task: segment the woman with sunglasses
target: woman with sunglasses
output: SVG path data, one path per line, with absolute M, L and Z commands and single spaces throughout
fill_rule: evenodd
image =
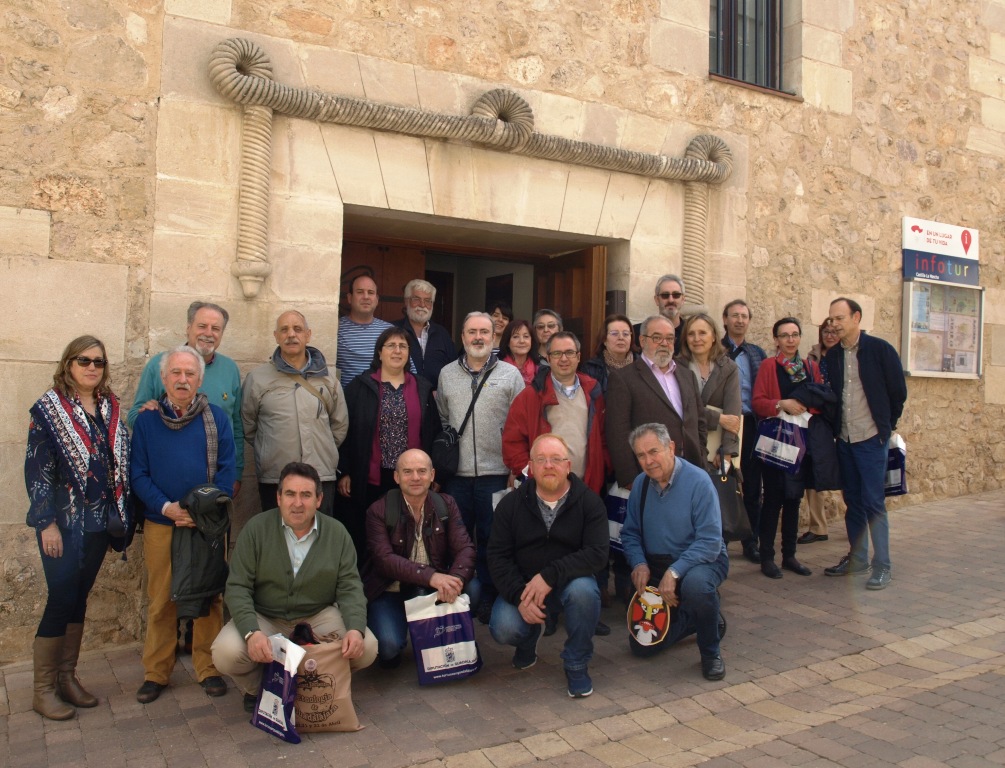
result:
M 824 505 L 824 496 L 831 495 L 840 498 L 840 494 L 829 491 L 817 491 L 811 488 L 806 488 L 806 494 L 809 523 L 808 530 L 799 537 L 798 544 L 805 544 L 829 540 L 828 528 Z M 836 345 L 839 341 L 838 331 L 832 327 L 829 316 L 819 327 L 818 343 L 814 345 L 807 355 L 807 359 L 820 364 L 829 349 Z
M 394 327 L 384 330 L 377 340 L 370 368 L 352 380 L 344 392 L 349 416 L 349 429 L 340 451 L 338 492 L 349 501 L 347 512 L 341 514 L 336 507 L 336 515 L 346 526 L 356 547 L 360 572 L 369 556 L 365 540 L 365 513 L 371 504 L 397 485 L 393 476 L 398 457 L 408 449 L 418 448 L 429 452 L 441 425 L 433 394 L 433 385 L 426 378 L 409 373 L 409 340 L 403 328 Z
M 47 719 L 66 720 L 75 717 L 75 707 L 96 707 L 99 701 L 82 687 L 76 676 L 87 600 L 110 542 L 109 525 L 118 532 L 129 530 L 132 514 L 129 505 L 129 437 L 120 419 L 119 401 L 110 389 L 106 350 L 101 341 L 92 336 L 81 336 L 67 344 L 54 375 L 52 387 L 31 407 L 25 466 L 25 481 L 30 503 L 26 524 L 34 528 L 49 594 L 33 645 L 34 678 L 33 709 Z
M 792 415 L 803 415 L 810 409 L 799 398 L 806 398 L 805 383 L 822 383 L 819 367 L 816 363 L 800 356 L 801 327 L 797 318 L 785 317 L 775 322 L 773 332 L 777 350 L 775 357 L 766 359 L 759 369 L 752 392 L 752 407 L 759 419 L 775 418 L 782 412 Z M 812 571 L 796 559 L 799 507 L 803 494 L 802 469 L 794 476 L 781 469 L 762 462 L 763 501 L 759 526 L 759 548 L 762 574 L 773 579 L 782 579 L 782 574 L 774 560 L 774 544 L 781 512 L 781 532 L 782 568 L 803 576 L 811 575 Z M 803 466 L 810 460 L 806 456 Z

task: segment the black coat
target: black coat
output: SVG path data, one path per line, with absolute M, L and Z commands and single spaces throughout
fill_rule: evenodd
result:
M 376 429 L 380 399 L 378 384 L 372 377 L 372 371 L 368 370 L 351 381 L 344 393 L 349 417 L 349 428 L 345 439 L 339 450 L 339 470 L 341 474 L 348 474 L 351 482 L 350 498 L 355 506 L 362 510 L 365 504 L 374 433 Z M 433 385 L 421 376 L 416 377 L 421 414 L 420 429 L 421 448 L 429 454 L 434 439 L 442 427 L 433 394 Z
M 521 595 L 527 583 L 539 572 L 555 596 L 573 579 L 596 574 L 608 561 L 609 535 L 606 506 L 602 500 L 575 475 L 570 475 L 571 489 L 550 530 L 546 526 L 538 505 L 535 480 L 531 479 L 503 497 L 495 510 L 487 555 L 492 580 L 500 595 L 513 605 L 519 604 Z

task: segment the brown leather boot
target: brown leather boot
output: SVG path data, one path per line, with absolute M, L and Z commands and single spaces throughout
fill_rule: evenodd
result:
M 84 689 L 76 676 L 76 670 L 83 632 L 83 623 L 67 625 L 65 638 L 57 678 L 57 694 L 65 702 L 78 707 L 89 708 L 98 706 L 98 699 Z
M 55 682 L 65 637 L 35 637 L 33 647 L 33 668 L 34 676 L 32 709 L 44 717 L 53 720 L 71 720 L 77 712 L 74 708 L 60 701 L 55 694 Z

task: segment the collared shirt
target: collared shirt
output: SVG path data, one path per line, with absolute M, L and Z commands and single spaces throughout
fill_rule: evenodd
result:
M 423 509 L 415 525 L 414 544 L 411 552 L 410 561 L 420 565 L 432 566 L 424 540 L 422 537 L 422 531 L 425 524 L 425 503 Z M 401 584 L 398 580 L 387 587 L 387 592 L 401 592 Z M 406 498 L 402 495 L 401 499 L 407 508 L 413 519 L 415 519 L 415 511 Z
M 568 386 L 562 385 L 552 373 L 552 381 L 556 392 L 560 393 L 570 400 L 575 398 L 577 392 L 580 387 L 580 383 L 578 375 L 574 377 L 573 385 Z
M 424 356 L 425 354 L 429 336 L 430 323 L 428 321 L 423 327 L 421 333 L 416 336 Z
M 850 347 L 843 345 L 844 355 L 842 405 L 841 439 L 853 443 L 861 442 L 877 435 L 879 431 L 873 419 L 860 377 L 858 360 L 859 342 Z
M 728 351 L 738 350 L 732 358 L 739 368 L 742 411 L 743 414 L 752 414 L 752 387 L 757 371 L 752 370 L 753 360 L 746 350 L 744 342 L 738 345 L 727 335 L 723 341 L 723 345 Z
M 307 556 L 313 544 L 318 537 L 318 524 L 316 514 L 311 529 L 303 538 L 298 538 L 293 529 L 284 523 L 282 525 L 284 535 L 291 564 L 295 577 Z
M 538 494 L 537 499 L 538 505 L 548 531 L 549 531 L 556 518 L 559 511 L 566 501 L 568 497 L 571 486 L 560 499 L 554 502 L 550 502 L 543 499 Z
M 641 358 L 650 369 L 679 416 L 683 419 L 683 404 L 681 395 L 679 385 L 674 374 L 676 368 L 676 364 L 672 359 L 665 374 L 656 364 L 643 354 Z
M 661 488 L 660 487 L 658 482 L 654 481 L 650 483 L 651 488 L 656 491 L 657 495 L 661 498 L 665 496 L 669 492 L 678 476 L 680 473 L 682 466 L 681 462 L 675 458 L 674 466 L 669 479 L 665 487 Z

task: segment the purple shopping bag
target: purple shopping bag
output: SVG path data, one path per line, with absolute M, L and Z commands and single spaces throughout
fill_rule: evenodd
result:
M 272 645 L 273 661 L 264 665 L 261 688 L 251 720 L 251 724 L 268 733 L 290 743 L 297 744 L 302 741 L 295 727 L 295 706 L 297 669 L 305 654 L 304 649 L 278 633 L 269 637 Z
M 466 678 L 476 673 L 483 666 L 476 642 L 468 595 L 462 594 L 452 603 L 438 603 L 436 592 L 405 601 L 406 617 L 420 685 L 425 685 Z

